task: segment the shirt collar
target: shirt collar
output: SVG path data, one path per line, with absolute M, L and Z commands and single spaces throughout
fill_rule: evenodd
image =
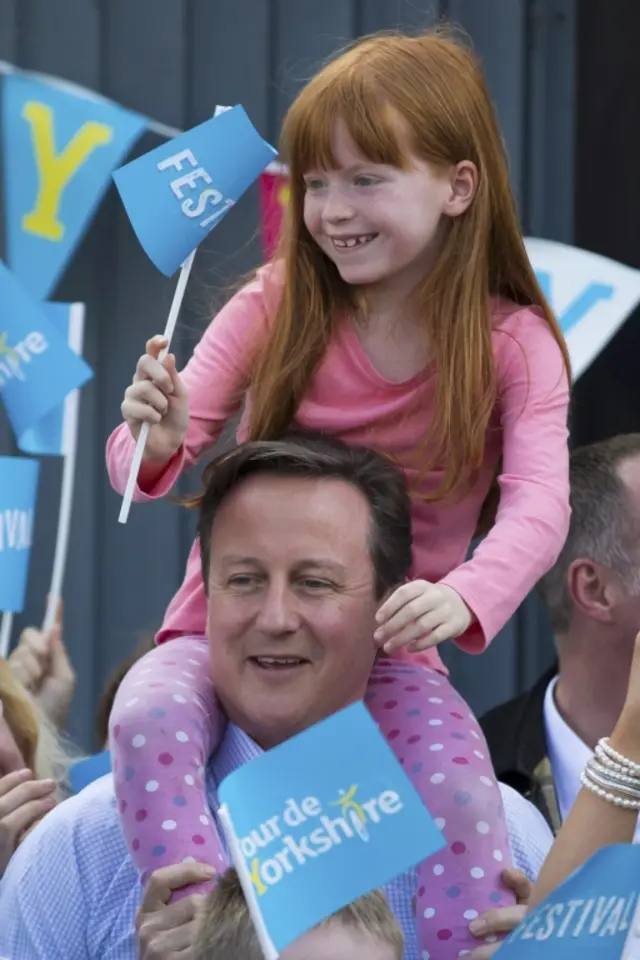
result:
M 548 685 L 544 699 L 543 712 L 549 759 L 551 766 L 562 820 L 565 819 L 581 788 L 580 775 L 591 755 L 589 748 L 568 725 L 559 712 L 556 703 L 555 694 L 558 678 L 556 677 Z
M 243 731 L 235 724 L 229 723 L 218 749 L 214 751 L 208 766 L 207 791 L 210 806 L 214 811 L 218 808 L 217 789 L 222 781 L 241 766 L 261 755 L 264 751 Z

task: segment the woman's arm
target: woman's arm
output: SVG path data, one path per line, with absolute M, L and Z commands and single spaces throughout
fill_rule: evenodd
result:
M 544 863 L 534 889 L 531 906 L 537 905 L 601 848 L 614 844 L 633 842 L 638 816 L 638 810 L 624 808 L 602 798 L 583 786 L 560 831 Z M 613 749 L 635 764 L 640 764 L 640 633 L 636 638 L 627 697 L 617 724 L 609 742 Z M 640 777 L 636 785 L 640 795 Z

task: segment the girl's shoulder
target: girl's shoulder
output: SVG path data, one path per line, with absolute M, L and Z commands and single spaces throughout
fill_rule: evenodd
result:
M 491 296 L 491 316 L 494 333 L 505 331 L 513 332 L 524 327 L 544 328 L 548 326 L 543 310 L 535 305 L 522 305 L 500 295 Z
M 213 317 L 203 337 L 202 343 L 217 346 L 233 343 L 244 346 L 266 335 L 274 320 L 281 300 L 284 286 L 284 265 L 276 260 L 259 268 L 251 279 L 239 288 Z
M 551 384 L 566 383 L 567 371 L 562 346 L 543 309 L 534 305 L 522 305 L 502 297 L 493 297 L 491 302 L 493 354 L 499 378 L 507 382 L 526 373 L 527 380 L 533 378 L 537 381 Z
M 276 260 L 268 263 L 257 269 L 253 277 L 233 296 L 228 305 L 241 301 L 254 304 L 262 310 L 267 318 L 272 319 L 277 311 L 281 301 L 284 287 L 285 272 L 283 260 Z
M 536 305 L 522 305 L 501 296 L 492 296 L 491 301 L 491 315 L 494 349 L 496 353 L 512 349 L 517 345 L 524 349 L 546 345 L 558 347 L 555 335 L 547 320 L 544 311 Z

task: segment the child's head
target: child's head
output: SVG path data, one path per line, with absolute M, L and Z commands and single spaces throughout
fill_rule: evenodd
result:
M 251 438 L 275 437 L 290 424 L 337 326 L 345 314 L 383 304 L 394 314 L 410 318 L 423 329 L 430 359 L 437 370 L 433 456 L 426 468 L 445 465 L 439 497 L 478 470 L 485 453 L 485 435 L 496 400 L 496 386 L 489 295 L 501 295 L 521 305 L 538 305 L 561 346 L 564 341 L 537 281 L 524 246 L 510 184 L 506 152 L 479 61 L 468 48 L 440 29 L 415 37 L 386 33 L 361 40 L 322 69 L 299 94 L 284 119 L 281 151 L 290 168 L 290 195 L 278 258 L 284 261 L 284 290 L 271 337 L 256 359 L 252 387 Z
M 401 960 L 403 953 L 403 936 L 382 893 L 376 891 L 354 902 L 305 934 L 281 954 L 282 960 L 332 960 L 336 957 L 346 960 Z M 194 951 L 194 960 L 263 960 L 263 956 L 236 871 L 232 869 L 226 872 L 206 899 L 201 916 Z
M 290 167 L 291 181 L 287 246 L 302 242 L 302 251 L 316 274 L 328 271 L 332 263 L 347 286 L 367 286 L 406 274 L 406 293 L 422 283 L 442 258 L 449 276 L 472 258 L 484 258 L 488 275 L 492 229 L 499 227 L 519 236 L 504 147 L 480 65 L 470 50 L 442 32 L 435 31 L 419 36 L 383 34 L 361 40 L 326 66 L 301 91 L 284 119 L 281 150 Z M 335 239 L 361 237 L 361 243 L 345 247 Z

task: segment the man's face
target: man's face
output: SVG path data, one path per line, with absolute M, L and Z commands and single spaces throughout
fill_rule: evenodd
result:
M 377 603 L 374 591 L 374 574 L 368 547 L 371 524 L 369 507 L 363 495 L 351 485 L 338 479 L 309 479 L 260 475 L 245 480 L 223 503 L 213 524 L 208 592 L 208 630 L 211 668 L 217 694 L 228 716 L 265 750 L 363 697 L 376 654 L 373 636 Z

